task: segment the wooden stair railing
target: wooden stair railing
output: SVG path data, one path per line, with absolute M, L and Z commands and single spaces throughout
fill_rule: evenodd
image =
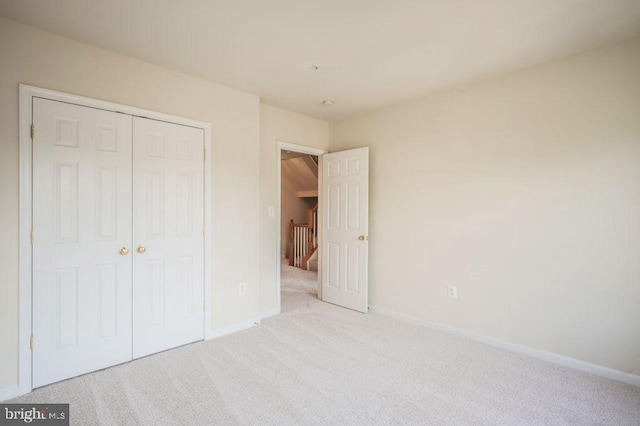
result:
M 317 203 L 315 206 L 308 211 L 307 224 L 309 224 L 309 230 L 307 235 L 308 241 L 307 245 L 308 249 L 302 260 L 301 265 L 302 269 L 307 270 L 308 268 L 308 262 L 312 255 L 314 254 L 318 247 L 317 234 L 318 236 L 318 223 L 317 219 L 318 205 Z
M 308 267 L 308 261 L 317 249 L 318 243 L 317 238 L 318 228 L 317 214 L 318 204 L 309 210 L 307 216 L 307 222 L 303 224 L 295 224 L 292 219 L 289 224 L 289 238 L 290 242 L 289 257 L 289 265 L 302 268 L 307 271 Z

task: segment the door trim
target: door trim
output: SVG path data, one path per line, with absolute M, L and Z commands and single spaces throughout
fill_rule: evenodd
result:
M 32 143 L 31 139 L 32 107 L 33 98 L 36 97 L 136 116 L 202 129 L 204 133 L 204 145 L 207 153 L 204 166 L 204 223 L 206 231 L 204 242 L 204 275 L 205 285 L 204 328 L 203 339 L 212 334 L 211 318 L 211 262 L 206 260 L 212 254 L 211 225 L 212 199 L 211 192 L 212 152 L 212 125 L 209 123 L 120 104 L 80 96 L 32 86 L 20 83 L 19 88 L 19 281 L 18 342 L 18 386 L 20 396 L 32 391 L 32 353 L 30 347 L 30 341 L 32 330 L 32 259 L 31 240 L 32 218 Z
M 277 293 L 277 303 L 275 315 L 281 313 L 281 282 L 280 284 L 281 274 L 280 270 L 281 264 L 281 237 L 282 233 L 281 202 L 282 191 L 281 172 L 281 151 L 285 150 L 319 156 L 320 157 L 328 152 L 327 150 L 299 145 L 279 140 L 277 140 L 277 153 L 276 157 L 277 163 L 277 200 L 276 213 L 277 227 L 276 250 L 276 271 Z M 322 188 L 322 170 L 321 161 L 319 161 L 318 168 L 318 212 L 321 212 L 322 201 L 320 188 Z M 322 265 L 321 235 L 318 232 L 318 264 Z M 321 278 L 321 269 L 319 266 L 318 271 L 318 298 L 322 299 Z M 320 214 L 318 214 L 318 229 L 322 229 L 322 219 Z

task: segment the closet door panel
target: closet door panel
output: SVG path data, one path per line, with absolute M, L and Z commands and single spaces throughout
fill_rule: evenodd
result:
M 202 129 L 135 117 L 133 121 L 134 146 L 133 167 L 134 272 L 133 277 L 133 357 L 139 357 L 202 339 L 204 335 L 204 317 L 203 313 L 204 293 L 204 161 L 203 157 L 204 135 Z
M 33 388 L 130 360 L 132 352 L 131 286 L 132 256 L 120 250 L 124 247 L 129 248 L 132 236 L 131 199 L 132 116 L 39 98 L 33 98 L 34 141 L 33 146 L 33 336 Z

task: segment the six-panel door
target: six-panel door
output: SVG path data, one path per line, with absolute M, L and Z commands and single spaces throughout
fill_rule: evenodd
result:
M 33 334 L 36 342 L 33 351 L 33 388 L 123 362 L 131 359 L 131 255 L 119 255 L 121 248 L 131 246 L 131 148 L 131 116 L 54 101 L 35 98 L 33 102 L 33 118 L 36 130 L 33 148 Z
M 204 332 L 203 310 L 204 296 L 204 191 L 203 130 L 134 116 L 133 129 L 134 138 L 133 161 L 133 224 L 134 257 L 133 302 L 134 309 L 133 354 L 135 358 L 202 339 Z
M 322 269 L 322 300 L 365 313 L 368 311 L 368 147 L 356 149 L 326 154 L 322 157 L 323 190 L 322 195 L 323 214 L 322 219 Z

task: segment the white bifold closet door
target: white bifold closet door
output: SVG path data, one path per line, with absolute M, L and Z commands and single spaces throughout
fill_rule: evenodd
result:
M 122 247 L 130 247 L 132 236 L 132 189 L 131 184 L 132 116 L 36 98 L 33 102 L 33 120 L 36 132 L 33 147 L 33 317 L 32 386 L 37 387 L 130 360 L 132 344 L 132 263 L 130 254 L 120 255 Z
M 34 142 L 33 147 L 33 330 L 32 387 L 38 387 L 204 338 L 204 255 L 203 130 L 35 97 L 33 103 Z
M 134 243 L 133 304 L 133 358 L 139 357 L 202 339 L 204 334 L 204 189 L 203 130 L 154 120 L 133 117 L 133 239 Z

